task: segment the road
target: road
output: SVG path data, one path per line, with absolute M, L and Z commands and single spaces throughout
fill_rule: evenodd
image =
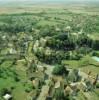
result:
M 44 66 L 47 68 L 46 73 L 47 73 L 49 77 L 45 82 L 46 82 L 46 85 L 42 86 L 41 92 L 37 100 L 46 100 L 46 96 L 48 95 L 49 88 L 48 83 L 49 85 L 49 79 L 51 77 L 53 68 L 54 68 L 54 66 L 46 65 L 44 63 L 43 67 Z

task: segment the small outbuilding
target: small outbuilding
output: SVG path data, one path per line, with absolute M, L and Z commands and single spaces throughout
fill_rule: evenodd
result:
M 9 94 L 6 94 L 3 96 L 4 100 L 11 100 L 12 98 L 13 97 Z

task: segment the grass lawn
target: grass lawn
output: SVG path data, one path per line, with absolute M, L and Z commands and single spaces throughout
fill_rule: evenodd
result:
M 11 67 L 13 62 L 14 61 L 3 61 L 5 62 L 1 64 L 0 67 L 5 68 L 3 67 L 7 68 Z
M 94 39 L 94 40 L 99 40 L 99 34 L 98 33 L 93 33 L 92 35 L 89 36 L 91 37 L 92 39 Z M 95 34 L 93 35 L 93 34 Z
M 27 93 L 25 92 L 25 88 L 21 83 L 17 83 L 16 86 L 17 87 L 13 90 L 12 95 L 14 96 L 14 100 L 28 100 L 26 99 L 27 97 Z
M 7 79 L 0 78 L 0 90 L 4 88 L 9 88 L 13 86 L 15 86 L 15 82 L 12 78 L 8 77 Z
M 82 94 L 84 93 L 80 91 L 78 94 L 77 98 L 75 99 L 78 100 L 86 100 L 86 98 L 84 94 Z
M 75 68 L 73 69 L 78 68 L 79 68 L 79 61 L 73 60 L 64 60 L 62 63 L 67 65 L 68 68 Z
M 94 60 L 89 56 L 86 56 L 84 57 L 80 60 L 66 60 L 62 62 L 68 66 L 68 68 L 75 68 L 73 69 L 78 68 L 87 73 L 90 71 L 91 71 L 93 75 L 99 74 L 99 62 L 98 62 Z
M 4 88 L 10 89 L 12 88 L 10 87 L 14 87 L 14 89 L 10 91 L 12 91 L 12 94 L 13 100 L 26 100 L 27 94 L 25 91 L 25 86 L 23 84 L 24 80 L 25 82 L 27 78 L 26 75 L 26 69 L 25 69 L 23 61 L 18 61 L 17 65 L 12 65 L 12 61 L 7 61 L 9 60 L 5 61 L 0 65 L 0 67 L 4 68 L 8 68 L 14 70 L 18 75 L 20 79 L 20 81 L 18 82 L 15 81 L 12 71 L 11 73 L 9 69 L 8 71 L 3 73 L 4 74 L 3 77 L 1 75 L 0 82 L 0 91 Z M 11 74 L 11 76 L 8 76 L 7 73 Z
M 9 88 L 14 87 L 14 89 L 12 91 L 12 96 L 14 99 L 12 100 L 26 100 L 27 94 L 25 92 L 24 88 L 25 88 L 22 83 L 16 82 L 12 79 L 14 78 L 10 78 L 10 77 L 6 79 L 4 79 L 0 78 L 0 91 L 4 88 L 11 89 Z
M 49 21 L 41 20 L 41 22 L 40 20 L 38 24 L 37 22 L 37 26 L 42 26 L 43 27 L 47 25 L 54 26 L 52 25 L 57 25 L 58 23 L 54 21 L 53 23 L 53 21 Z

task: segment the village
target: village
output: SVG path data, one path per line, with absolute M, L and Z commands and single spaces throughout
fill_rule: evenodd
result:
M 19 5 L 19 0 L 15 2 L 18 2 L 13 5 L 14 2 L 8 4 L 2 5 L 0 0 L 0 100 L 98 100 L 99 98 L 99 11 L 98 13 L 99 8 L 97 3 L 94 5 L 91 4 L 87 5 L 76 4 L 78 5 L 68 4 L 46 4 L 42 5 L 37 3 L 38 4 L 33 4 L 30 2 L 29 4 L 22 2 Z
M 51 71 L 48 76 L 47 73 L 48 75 L 47 71 L 49 72 L 49 67 L 48 65 L 48 70 L 47 67 L 45 71 L 45 68 L 40 66 L 37 71 L 33 74 L 32 73 L 31 80 L 33 82 L 33 86 L 36 88 L 39 88 L 40 84 L 40 83 L 44 85 L 42 86 L 40 94 L 37 100 L 53 100 L 51 99 L 59 100 L 63 98 L 63 95 L 65 99 L 69 99 L 70 97 L 76 99 L 76 97 L 79 92 L 84 93 L 82 94 L 86 97 L 85 98 L 89 99 L 88 95 L 86 94 L 90 91 L 92 91 L 96 88 L 99 88 L 95 85 L 98 84 L 99 84 L 99 78 L 98 74 L 95 78 L 91 77 L 91 72 L 88 73 L 88 74 L 81 72 L 77 70 L 71 70 L 73 69 L 69 70 L 68 68 L 69 73 L 68 76 L 64 76 L 65 74 L 65 72 L 63 76 L 58 75 L 54 75 L 50 74 L 52 73 Z M 35 97 L 33 97 L 33 100 L 35 100 Z M 52 67 L 51 65 L 50 67 Z
M 47 41 L 45 39 L 41 38 L 40 41 L 36 40 L 34 44 L 32 41 L 32 38 L 27 37 L 23 37 L 24 41 L 25 39 L 26 41 L 19 51 L 18 49 L 17 51 L 14 49 L 16 45 L 11 44 L 13 43 L 8 43 L 8 46 L 5 46 L 8 48 L 9 45 L 9 49 L 6 49 L 7 53 L 6 51 L 4 55 L 2 52 L 1 52 L 4 58 L 1 57 L 1 60 L 6 59 L 9 55 L 9 59 L 12 60 L 13 60 L 13 64 L 17 64 L 17 63 L 22 61 L 23 58 L 24 63 L 28 64 L 27 65 L 26 72 L 26 74 L 28 78 L 26 83 L 24 84 L 31 84 L 30 90 L 27 89 L 26 92 L 29 93 L 27 97 L 27 98 L 31 98 L 28 100 L 64 100 L 64 99 L 68 100 L 70 99 L 77 100 L 79 94 L 82 94 L 86 99 L 90 100 L 90 97 L 88 96 L 89 92 L 93 92 L 94 90 L 99 88 L 99 76 L 98 74 L 92 75 L 93 72 L 89 70 L 87 73 L 84 72 L 79 69 L 72 69 L 68 67 L 69 66 L 64 64 L 62 65 L 56 65 L 56 66 L 45 64 L 39 61 L 38 60 L 36 56 L 34 55 L 36 51 L 37 53 L 38 47 L 42 52 L 43 47 L 45 47 Z M 4 95 L 3 96 L 3 97 L 5 100 L 9 100 L 14 97 L 13 96 L 10 92 L 6 92 L 9 90 L 6 90 Z M 45 52 L 46 55 L 50 55 L 51 54 L 51 50 L 49 49 L 48 48 Z M 7 37 L 3 36 L 4 41 L 7 39 L 5 38 Z M 34 53 L 33 55 L 32 51 L 33 49 Z M 16 40 L 16 41 L 20 41 L 18 40 Z M 20 33 L 23 34 L 25 33 Z M 21 35 L 24 36 L 26 35 Z M 22 38 L 21 36 L 20 38 Z M 15 42 L 15 38 L 14 40 Z M 5 58 L 4 56 L 5 54 Z M 48 40 L 48 37 L 47 38 Z M 23 45 L 23 42 L 22 43 Z M 1 63 L 2 65 L 2 62 Z M 32 89 L 34 90 L 31 90 Z

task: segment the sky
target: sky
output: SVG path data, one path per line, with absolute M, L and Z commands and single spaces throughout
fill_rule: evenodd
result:
M 9 1 L 13 2 L 11 1 L 41 1 L 39 2 L 46 1 L 57 1 L 55 2 L 61 1 L 59 2 L 64 1 L 99 1 L 99 0 L 0 0 L 1 1 L 5 2 Z
M 34 4 L 38 5 L 37 4 L 43 5 L 41 4 L 85 4 L 83 5 L 88 4 L 92 4 L 99 5 L 99 0 L 0 0 L 0 7 L 10 7 L 14 6 L 12 7 L 16 6 L 14 7 L 19 6 L 29 6 Z
M 10 2 L 17 3 L 15 2 L 22 4 L 22 2 L 27 3 L 27 2 L 30 3 L 74 3 L 74 2 L 78 3 L 76 2 L 81 3 L 92 2 L 93 4 L 93 2 L 97 3 L 98 2 L 99 4 L 99 0 L 0 0 L 0 5 L 4 4 L 7 3 L 5 4 L 12 3 Z

